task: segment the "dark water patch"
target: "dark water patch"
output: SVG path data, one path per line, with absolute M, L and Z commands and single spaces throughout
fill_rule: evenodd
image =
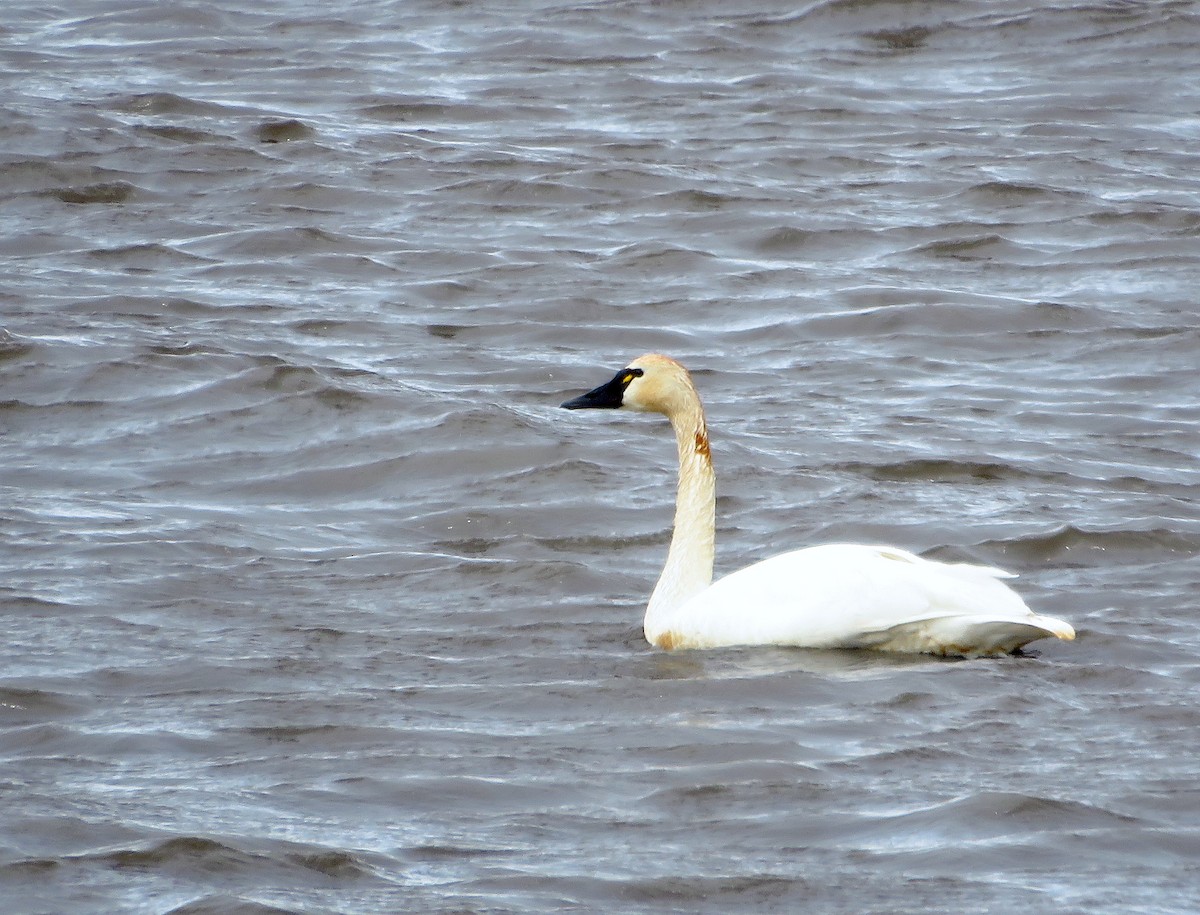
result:
M 353 340 L 364 334 L 381 333 L 386 328 L 383 324 L 367 320 L 346 320 L 331 318 L 313 318 L 299 321 L 291 325 L 292 329 L 301 335 L 324 339 L 336 340 L 341 339 Z
M 938 30 L 928 26 L 914 25 L 908 27 L 893 29 L 886 29 L 867 33 L 865 37 L 887 51 L 895 53 L 908 53 L 921 49 Z
M 798 904 L 810 893 L 806 881 L 770 873 L 741 876 L 712 876 L 695 873 L 682 873 L 677 876 L 667 876 L 623 882 L 619 887 L 619 895 L 635 904 L 650 904 L 671 906 L 690 905 L 719 906 L 726 903 L 735 906 L 772 906 L 790 902 Z
M 672 211 L 681 210 L 686 212 L 709 213 L 730 209 L 743 202 L 741 198 L 728 194 L 714 191 L 690 189 L 660 193 L 652 198 L 655 209 Z
M 1016 793 L 991 791 L 978 793 L 894 817 L 889 817 L 865 830 L 866 834 L 879 833 L 890 845 L 906 834 L 915 836 L 919 842 L 933 840 L 939 844 L 986 840 L 1017 835 L 1026 835 L 1067 829 L 1073 832 L 1113 829 L 1137 823 L 1137 818 L 1073 801 L 1065 801 Z
M 779 799 L 793 791 L 798 781 L 809 778 L 809 774 L 803 766 L 790 771 L 783 770 L 772 777 L 761 776 L 745 778 L 739 766 L 731 766 L 715 772 L 697 772 L 692 768 L 687 769 L 688 786 L 661 789 L 642 799 L 648 810 L 656 810 L 665 815 L 703 820 L 753 820 L 762 817 Z M 714 776 L 718 781 L 705 783 L 704 778 Z
M 774 229 L 758 241 L 756 247 L 760 252 L 775 253 L 802 249 L 814 243 L 822 241 L 827 233 L 799 229 L 794 227 L 785 226 Z
M 704 270 L 711 256 L 705 252 L 682 247 L 652 243 L 640 243 L 626 246 L 614 253 L 612 260 L 613 266 L 636 275 L 654 275 L 660 279 L 665 276 L 688 276 Z
M 228 142 L 230 138 L 223 134 L 214 131 L 180 125 L 167 125 L 145 124 L 134 127 L 137 133 L 156 139 L 164 140 L 179 144 L 190 144 Z
M 962 192 L 963 199 L 979 204 L 1005 207 L 1016 206 L 1044 206 L 1051 203 L 1067 200 L 1081 201 L 1085 199 L 1085 195 L 1078 191 L 1016 182 L 998 181 L 987 181 L 974 185 Z
M 1120 208 L 1099 208 L 1086 215 L 1086 222 L 1111 230 L 1135 227 L 1140 230 L 1156 230 L 1175 235 L 1190 237 L 1200 230 L 1200 210 L 1173 206 L 1138 205 L 1133 204 Z
M 497 116 L 498 110 L 493 107 L 443 100 L 400 99 L 391 101 L 382 101 L 360 107 L 357 111 L 361 116 L 378 121 L 408 125 L 439 124 L 467 124 L 485 122 Z M 508 105 L 499 110 L 507 118 L 514 113 Z
M 146 351 L 149 356 L 179 357 L 187 357 L 201 355 L 215 355 L 214 351 L 190 342 L 183 342 L 179 343 L 168 343 L 149 346 Z
M 64 20 L 60 24 L 62 28 L 80 32 L 88 40 L 113 38 L 124 35 L 128 40 L 151 42 L 168 36 L 191 35 L 195 32 L 201 34 L 225 34 L 231 20 L 230 15 L 216 9 L 194 9 L 185 7 L 176 11 L 167 21 L 149 15 L 141 9 L 127 10 L 119 8 L 107 9 L 97 14 Z M 109 47 L 107 41 L 100 40 L 100 47 Z
M 93 734 L 90 729 L 59 723 L 37 723 L 7 727 L 4 734 L 7 745 L 30 757 L 46 760 L 72 761 L 77 764 L 84 760 L 92 760 L 102 768 L 105 760 L 120 758 L 125 760 L 152 759 L 159 757 L 202 759 L 212 750 L 204 739 L 150 730 L 107 730 Z
M 0 724 L 6 727 L 23 725 L 52 719 L 67 718 L 80 714 L 89 707 L 80 697 L 36 689 L 13 686 L 0 686 Z
M 286 860 L 307 870 L 339 881 L 352 880 L 373 875 L 372 869 L 354 855 L 344 851 L 330 850 L 323 850 L 305 853 L 292 853 L 285 856 Z
M 1109 268 L 1132 267 L 1143 269 L 1176 265 L 1187 267 L 1190 238 L 1178 238 L 1161 238 L 1155 243 L 1139 241 L 1127 242 L 1121 241 L 1091 246 L 1072 252 L 1068 263 L 1075 265 L 1092 264 L 1101 264 Z
M 169 245 L 156 242 L 148 242 L 93 249 L 87 252 L 88 258 L 98 261 L 113 263 L 121 270 L 136 271 L 164 270 L 170 268 L 193 268 L 213 261 L 209 258 L 189 253 Z
M 167 115 L 218 116 L 230 114 L 234 109 L 211 101 L 194 99 L 168 92 L 149 92 L 114 97 L 109 104 L 113 110 L 136 114 Z
M 40 193 L 53 196 L 55 191 L 66 192 L 73 188 L 104 187 L 119 187 L 127 183 L 129 173 L 92 163 L 38 158 L 20 158 L 0 163 L 0 189 L 11 194 Z
M 261 143 L 273 144 L 290 142 L 305 139 L 310 139 L 316 136 L 316 131 L 297 119 L 283 119 L 263 122 L 255 129 L 255 137 Z
M 379 202 L 378 195 L 362 190 L 313 181 L 304 181 L 296 183 L 287 184 L 265 188 L 258 192 L 257 198 L 262 204 L 273 203 L 290 211 L 305 212 L 312 214 L 335 213 L 348 206 L 354 206 L 357 200 L 365 208 L 377 206 Z
M 422 844 L 403 849 L 396 854 L 403 859 L 418 862 L 440 862 L 449 861 L 453 862 L 468 859 L 498 857 L 511 854 L 514 849 L 466 844 L 445 845 L 441 844 Z
M 831 761 L 825 765 L 832 769 L 869 765 L 874 771 L 900 773 L 914 769 L 928 771 L 953 766 L 961 766 L 968 762 L 968 757 L 962 752 L 939 747 L 917 747 L 868 753 L 853 759 Z M 936 704 L 923 697 L 918 700 L 911 694 L 906 694 L 887 704 L 901 713 L 924 706 L 929 707 Z
M 454 339 L 458 334 L 467 329 L 465 326 L 449 324 L 433 324 L 425 328 L 430 335 L 444 339 Z
M 1013 334 L 1041 335 L 1088 330 L 1101 324 L 1099 318 L 1093 310 L 1053 302 L 1031 303 L 1009 302 L 989 296 L 965 296 L 951 292 L 894 291 L 885 289 L 850 290 L 845 295 L 846 303 L 852 310 L 822 311 L 802 319 L 801 327 L 805 333 L 817 336 L 869 336 L 883 338 L 911 334 L 937 338 L 949 346 L 962 344 L 967 337 Z
M 346 254 L 366 248 L 383 247 L 383 241 L 375 243 L 311 226 L 293 226 L 231 232 L 204 241 L 203 249 L 208 258 L 224 260 L 234 258 L 274 258 L 291 259 L 323 254 Z
M 319 748 L 348 750 L 357 745 L 371 746 L 375 744 L 380 737 L 385 736 L 386 729 L 375 730 L 358 728 L 350 728 L 334 724 L 314 724 L 310 725 L 269 726 L 243 728 L 240 732 L 257 741 L 268 743 L 280 743 L 303 744 L 311 750 Z
M 20 359 L 29 355 L 35 351 L 35 346 L 32 341 L 0 328 L 0 362 Z
M 374 373 L 364 370 L 321 368 L 288 364 L 279 364 L 282 360 L 269 358 L 268 363 L 257 372 L 255 381 L 264 389 L 273 392 L 297 393 L 325 389 L 332 384 L 379 380 Z
M 143 193 L 142 189 L 128 182 L 115 182 L 95 184 L 78 187 L 65 187 L 52 189 L 41 192 L 46 196 L 52 197 L 65 203 L 81 205 L 126 203 Z
M 328 254 L 317 254 L 310 257 L 309 262 L 311 268 L 320 272 L 325 276 L 328 283 L 342 277 L 353 283 L 365 283 L 372 279 L 381 280 L 394 280 L 403 275 L 403 271 L 397 269 L 379 258 L 364 255 Z
M 410 283 L 405 284 L 406 298 L 416 298 L 434 305 L 453 305 L 463 301 L 469 296 L 476 292 L 476 286 L 469 280 L 438 280 Z
M 136 847 L 72 856 L 72 860 L 81 863 L 96 863 L 117 871 L 172 873 L 187 879 L 197 879 L 206 875 L 227 882 L 240 875 L 250 874 L 273 875 L 278 878 L 286 874 L 301 875 L 300 879 L 313 878 L 344 883 L 374 877 L 371 868 L 347 852 L 322 849 L 290 850 L 285 846 L 268 850 L 246 850 L 229 843 L 202 836 L 186 835 L 142 844 Z
M 1024 262 L 1031 259 L 1040 261 L 1045 259 L 1033 248 L 1016 242 L 999 233 L 983 233 L 960 238 L 943 239 L 920 245 L 905 253 L 909 255 L 920 255 L 966 261 L 983 261 L 1002 260 L 1008 262 Z
M 1053 563 L 1070 567 L 1084 567 L 1109 564 L 1118 560 L 1125 563 L 1153 563 L 1200 555 L 1200 535 L 1169 529 L 1088 530 L 1066 525 L 1051 533 L 1030 536 L 1012 540 L 988 542 L 985 546 L 998 550 L 1001 554 L 1014 556 L 1027 563 Z
M 118 870 L 155 870 L 182 866 L 215 872 L 232 872 L 248 868 L 253 869 L 263 856 L 246 853 L 217 841 L 200 836 L 188 836 L 168 839 L 138 848 L 120 849 L 89 856 L 88 858 Z
M 72 611 L 74 605 L 40 596 L 21 594 L 10 588 L 0 588 L 3 598 L 2 608 L 16 617 L 24 619 L 34 619 L 40 616 L 55 617 Z M 9 543 L 18 541 L 16 524 L 33 520 L 33 516 L 27 515 L 23 518 L 15 513 L 10 513 L 0 517 L 0 521 L 8 526 L 5 532 L 9 538 Z M 37 515 L 37 521 L 43 520 L 43 516 Z
M 137 316 L 166 322 L 175 320 L 218 317 L 225 313 L 222 306 L 198 300 L 174 296 L 141 296 L 122 294 L 112 294 L 71 301 L 61 307 L 81 315 Z
M 52 877 L 58 869 L 62 867 L 62 862 L 58 860 L 45 858 L 33 858 L 10 862 L 0 865 L 0 874 L 5 874 L 14 879 L 21 880 L 37 880 Z
M 562 183 L 551 176 L 533 176 L 526 178 L 512 178 L 470 179 L 439 188 L 437 193 L 460 198 L 473 204 L 487 204 L 513 212 L 521 212 L 540 207 L 563 205 L 585 205 L 597 203 L 604 199 L 601 195 L 586 188 L 570 186 Z
M 284 460 L 277 460 L 273 466 L 263 467 L 259 456 L 254 453 L 225 455 L 219 454 L 197 471 L 206 480 L 228 492 L 240 494 L 242 498 L 271 499 L 287 498 L 317 504 L 372 497 L 383 498 L 394 495 L 406 472 L 414 469 L 405 459 L 392 456 L 349 462 L 335 454 L 316 456 L 311 446 Z M 445 453 L 430 458 L 444 463 L 447 459 Z
M 873 464 L 854 462 L 835 466 L 829 469 L 862 475 L 884 482 L 914 482 L 975 483 L 991 485 L 1001 481 L 1052 480 L 1065 482 L 1070 479 L 1068 474 L 1035 470 L 1000 462 L 921 458 L 891 463 Z
M 76 252 L 86 247 L 88 243 L 85 239 L 71 235 L 66 235 L 55 232 L 37 233 L 0 239 L 0 255 L 17 258 L 38 257 Z

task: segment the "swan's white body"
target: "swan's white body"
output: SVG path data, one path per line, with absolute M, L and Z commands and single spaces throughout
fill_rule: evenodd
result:
M 738 645 L 781 645 L 817 648 L 854 648 L 970 656 L 1008 653 L 1031 641 L 1053 635 L 1070 639 L 1074 632 L 1062 621 L 1034 615 L 1018 595 L 1000 580 L 1010 574 L 983 566 L 937 563 L 894 548 L 853 544 L 829 544 L 785 553 L 754 564 L 722 578 L 677 606 L 646 616 L 647 640 L 663 648 L 709 648 Z
M 675 430 L 680 466 L 675 521 L 667 561 L 647 608 L 643 629 L 649 642 L 664 649 L 770 645 L 816 648 L 854 648 L 967 656 L 1004 654 L 1043 637 L 1075 638 L 1074 629 L 1061 620 L 1034 614 L 1019 596 L 1000 579 L 1014 577 L 996 568 L 931 561 L 894 547 L 833 544 L 792 551 L 748 566 L 712 583 L 715 525 L 715 480 L 701 403 L 686 369 L 668 357 L 650 353 L 635 360 L 606 385 L 563 405 L 570 408 L 620 407 L 666 414 Z

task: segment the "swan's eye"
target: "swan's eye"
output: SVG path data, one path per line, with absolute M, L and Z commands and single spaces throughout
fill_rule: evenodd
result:
M 632 382 L 635 378 L 640 377 L 644 374 L 642 369 L 637 368 L 633 368 L 626 371 L 621 378 L 621 385 L 626 386 Z

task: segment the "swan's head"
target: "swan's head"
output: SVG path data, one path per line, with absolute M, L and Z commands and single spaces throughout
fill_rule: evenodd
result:
M 661 354 L 652 353 L 637 357 L 606 383 L 574 399 L 564 402 L 561 406 L 568 409 L 614 409 L 623 408 L 641 412 L 658 412 L 670 417 L 698 407 L 699 399 L 687 370 L 677 361 Z

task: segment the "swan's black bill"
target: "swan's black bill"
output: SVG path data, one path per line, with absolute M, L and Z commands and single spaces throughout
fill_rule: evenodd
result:
M 624 391 L 633 380 L 643 374 L 642 369 L 626 368 L 617 373 L 610 381 L 578 397 L 562 403 L 560 407 L 573 410 L 582 409 L 616 409 L 622 407 Z

